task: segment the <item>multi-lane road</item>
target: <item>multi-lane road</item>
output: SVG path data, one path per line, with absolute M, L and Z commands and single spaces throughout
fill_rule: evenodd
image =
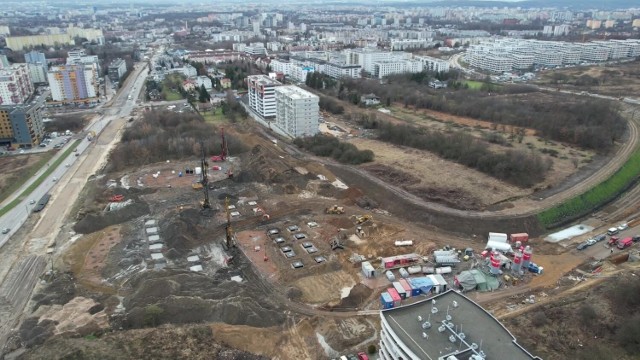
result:
M 86 159 L 87 150 L 104 137 L 103 130 L 111 123 L 118 120 L 124 125 L 136 105 L 135 100 L 139 95 L 148 71 L 147 67 L 142 63 L 136 65 L 135 69 L 119 93 L 108 103 L 103 106 L 101 115 L 94 118 L 85 130 L 84 135 L 94 132 L 98 138 L 90 141 L 88 136 L 82 136 L 82 140 L 77 147 L 77 153 L 71 153 L 61 163 L 29 196 L 22 199 L 21 203 L 5 214 L 0 219 L 0 229 L 10 228 L 9 234 L 0 234 L 0 247 L 2 247 L 27 219 L 36 204 L 31 204 L 32 200 L 38 201 L 44 194 L 52 192 L 60 182 L 64 182 L 66 175 L 77 171 L 78 165 Z M 25 185 L 11 197 L 13 199 L 38 178 L 46 169 L 41 169 L 32 179 L 25 179 Z M 62 148 L 59 156 L 63 155 L 65 149 L 73 144 L 73 140 L 66 146 Z M 56 160 L 56 156 L 50 163 Z

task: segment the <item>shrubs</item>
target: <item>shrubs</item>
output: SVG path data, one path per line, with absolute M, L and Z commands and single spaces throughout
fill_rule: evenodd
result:
M 336 138 L 326 135 L 318 134 L 314 136 L 294 139 L 294 144 L 318 156 L 326 157 L 330 157 L 342 163 L 355 165 L 373 161 L 374 155 L 371 150 L 359 150 L 353 144 L 341 142 Z
M 433 132 L 410 125 L 399 125 L 380 120 L 364 118 L 358 122 L 364 128 L 375 128 L 379 130 L 378 139 L 390 143 L 430 151 L 444 158 L 477 170 L 496 178 L 518 186 L 529 187 L 544 179 L 546 172 L 550 169 L 551 163 L 539 156 L 528 152 L 512 150 L 501 153 L 493 153 L 486 144 L 470 135 L 462 132 L 454 132 L 450 134 L 445 134 L 438 132 Z
M 327 111 L 333 114 L 340 114 L 344 113 L 344 107 L 338 103 L 339 102 L 334 99 L 329 97 L 323 96 L 321 96 L 319 100 L 319 106 L 321 110 Z

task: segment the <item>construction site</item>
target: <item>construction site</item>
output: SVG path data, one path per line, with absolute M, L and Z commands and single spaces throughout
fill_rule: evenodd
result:
M 623 204 L 602 209 L 603 217 L 587 220 L 590 230 L 560 244 L 544 241 L 543 230 L 531 214 L 521 213 L 506 217 L 507 207 L 499 207 L 497 216 L 469 216 L 460 210 L 439 211 L 442 201 L 423 208 L 421 200 L 388 182 L 383 168 L 346 166 L 307 154 L 285 141 L 274 141 L 274 134 L 242 125 L 206 128 L 212 132 L 193 144 L 182 156 L 120 167 L 108 161 L 86 182 L 53 243 L 46 246 L 51 256 L 29 257 L 17 265 L 0 287 L 3 315 L 25 306 L 17 328 L 9 320 L 2 324 L 7 336 L 4 352 L 16 358 L 59 358 L 72 355 L 84 358 L 118 358 L 110 348 L 127 348 L 126 357 L 176 358 L 180 357 L 234 359 L 326 359 L 364 351 L 380 342 L 380 310 L 408 305 L 452 289 L 462 292 L 501 320 L 529 322 L 532 309 L 543 308 L 554 299 L 569 296 L 580 287 L 596 286 L 606 277 L 636 269 L 634 248 L 624 261 L 608 261 L 610 247 L 592 247 L 588 256 L 574 250 L 573 244 L 607 228 L 611 221 L 617 221 Z M 566 345 L 557 352 L 533 343 L 529 346 L 546 359 L 563 358 L 575 345 Z M 117 144 L 110 161 L 118 160 L 118 148 L 129 144 Z M 202 348 L 201 342 L 212 340 L 212 348 Z M 237 144 L 244 146 L 243 151 L 229 152 Z

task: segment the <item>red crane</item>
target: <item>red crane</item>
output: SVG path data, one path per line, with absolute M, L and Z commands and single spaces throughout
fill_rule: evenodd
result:
M 212 162 L 223 162 L 225 161 L 228 154 L 227 143 L 224 134 L 224 128 L 221 128 L 221 141 L 222 139 L 221 146 L 221 154 L 212 156 L 211 159 Z

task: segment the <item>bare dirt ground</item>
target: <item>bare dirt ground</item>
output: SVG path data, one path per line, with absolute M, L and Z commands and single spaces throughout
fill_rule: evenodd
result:
M 630 63 L 602 66 L 584 66 L 572 68 L 552 70 L 548 70 L 541 73 L 536 81 L 536 84 L 569 90 L 584 91 L 592 91 L 600 94 L 618 97 L 636 97 L 640 88 L 640 62 L 636 61 Z M 597 85 L 575 85 L 575 82 L 584 74 L 593 78 L 597 81 Z M 566 84 L 561 81 L 555 83 L 551 80 L 558 76 L 553 74 L 560 74 L 566 77 Z

